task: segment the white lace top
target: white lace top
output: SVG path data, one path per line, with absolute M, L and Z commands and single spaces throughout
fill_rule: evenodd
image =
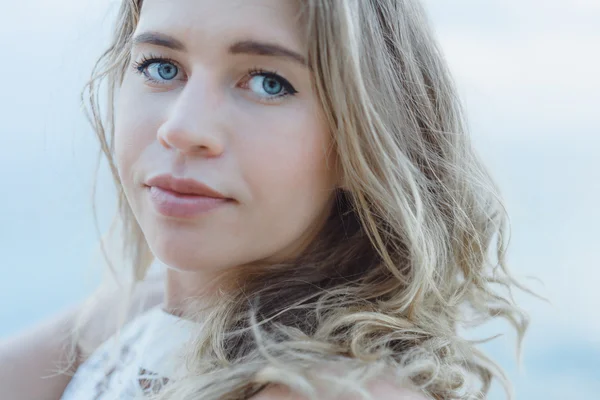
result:
M 198 324 L 172 315 L 158 307 L 152 309 L 133 320 L 123 328 L 115 353 L 116 336 L 112 337 L 103 344 L 79 367 L 60 400 L 132 400 L 150 393 L 156 393 L 171 379 L 176 379 L 185 364 L 181 355 L 182 348 L 189 340 L 193 331 L 198 329 Z

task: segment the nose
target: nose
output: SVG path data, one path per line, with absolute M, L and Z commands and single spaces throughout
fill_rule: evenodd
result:
M 189 80 L 170 108 L 166 119 L 157 131 L 157 138 L 160 144 L 168 149 L 173 149 L 183 154 L 191 154 L 202 155 L 206 157 L 219 157 L 225 150 L 225 128 L 220 118 L 218 94 L 213 89 L 201 84 L 193 84 Z

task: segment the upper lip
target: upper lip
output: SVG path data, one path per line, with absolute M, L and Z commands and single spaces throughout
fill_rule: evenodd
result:
M 153 177 L 146 182 L 146 186 L 153 186 L 183 194 L 190 194 L 208 197 L 228 199 L 225 195 L 202 183 L 193 179 L 188 179 L 176 178 L 171 175 L 166 174 Z

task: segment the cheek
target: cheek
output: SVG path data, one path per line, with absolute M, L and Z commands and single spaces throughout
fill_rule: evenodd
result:
M 114 149 L 115 159 L 123 183 L 126 184 L 130 180 L 134 165 L 139 159 L 142 153 L 155 139 L 155 132 L 157 132 L 158 120 L 159 113 L 156 105 L 142 94 L 137 93 L 126 81 L 121 89 L 116 103 Z
M 316 113 L 298 111 L 290 115 L 283 115 L 278 123 L 270 123 L 254 129 L 259 135 L 254 137 L 252 143 L 245 143 L 250 150 L 244 151 L 243 167 L 244 179 L 250 184 L 254 197 L 258 198 L 263 205 L 268 208 L 267 212 L 271 213 L 276 212 L 282 215 L 297 215 L 302 218 L 314 215 L 323 207 L 335 186 L 334 161 L 328 150 L 330 145 L 329 133 L 325 124 L 315 117 Z

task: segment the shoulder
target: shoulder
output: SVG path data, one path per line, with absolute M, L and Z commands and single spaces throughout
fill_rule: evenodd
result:
M 122 292 L 110 289 L 98 291 L 91 299 L 80 316 L 79 334 L 77 338 L 78 351 L 80 351 L 81 361 L 85 361 L 96 349 L 116 332 L 121 324 L 126 324 L 150 309 L 162 303 L 164 295 L 164 282 L 162 277 L 152 277 L 140 283 L 132 297 L 124 320 L 120 322 L 117 317 L 119 308 L 122 304 L 126 303 Z
M 367 385 L 367 390 L 373 400 L 428 400 L 424 395 L 409 389 L 400 386 L 383 379 L 378 379 L 371 382 Z M 310 400 L 306 397 L 293 392 L 288 388 L 281 385 L 272 385 L 250 398 L 250 400 Z M 350 398 L 343 395 L 343 400 L 361 400 L 359 395 Z M 323 398 L 318 400 L 342 400 L 342 398 Z

